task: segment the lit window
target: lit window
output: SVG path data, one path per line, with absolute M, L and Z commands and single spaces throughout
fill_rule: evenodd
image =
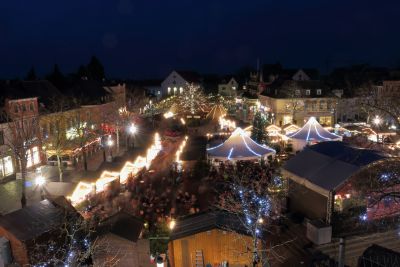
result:
M 321 89 L 317 89 L 316 93 L 317 91 L 317 95 L 321 95 L 322 94 L 322 90 Z
M 310 95 L 310 90 L 306 90 L 306 95 Z
M 33 103 L 30 103 L 30 111 L 34 111 L 34 107 Z
M 171 92 L 171 87 L 168 87 L 168 94 L 172 93 Z
M 179 91 L 180 89 L 180 94 L 184 93 L 183 92 L 183 88 L 181 86 L 180 88 Z
M 233 88 L 231 89 L 236 90 L 236 87 L 234 86 L 231 87 Z
M 11 156 L 7 156 L 1 159 L 0 160 L 0 177 L 2 177 L 7 176 L 12 174 L 14 170 L 13 167 L 12 160 Z
M 161 93 L 158 89 L 157 94 L 160 95 L 161 95 Z
M 177 89 L 177 87 L 174 87 L 174 93 L 176 93 Z

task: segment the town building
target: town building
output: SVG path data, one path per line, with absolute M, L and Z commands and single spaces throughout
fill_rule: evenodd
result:
M 232 77 L 228 79 L 226 78 L 222 79 L 222 80 L 218 85 L 218 94 L 222 95 L 223 96 L 235 97 L 237 96 L 237 92 L 239 89 L 239 84 L 234 77 Z
M 161 84 L 161 96 L 164 97 L 182 94 L 182 93 L 184 89 L 188 84 L 192 84 L 196 86 L 198 86 L 202 88 L 202 78 L 198 73 L 189 71 L 176 71 L 174 70 L 165 78 Z
M 10 142 L 12 137 L 11 135 L 12 133 L 8 123 L 4 117 L 4 119 L 0 124 L 0 181 L 8 177 L 9 177 L 15 173 L 15 162 L 13 153 L 8 143 Z
M 259 96 L 260 104 L 269 107 L 274 116 L 274 124 L 281 126 L 292 123 L 301 126 L 311 117 L 315 117 L 322 125 L 327 126 L 334 125 L 336 121 L 337 105 L 338 101 L 336 96 L 331 91 L 322 81 L 304 80 L 304 76 L 301 76 L 303 80 L 277 80 L 267 87 L 267 89 Z M 300 79 L 300 74 L 297 74 L 296 78 Z

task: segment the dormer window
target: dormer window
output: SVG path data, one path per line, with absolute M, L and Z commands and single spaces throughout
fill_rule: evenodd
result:
M 321 95 L 322 94 L 322 90 L 321 89 L 317 89 L 316 91 L 317 95 Z

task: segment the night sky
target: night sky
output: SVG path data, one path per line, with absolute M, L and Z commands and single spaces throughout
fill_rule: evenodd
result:
M 318 67 L 322 71 L 335 66 L 363 63 L 391 67 L 400 66 L 400 0 L 369 1 L 365 0 L 293 0 L 257 1 L 215 0 L 191 1 L 143 0 L 139 1 L 127 0 L 12 0 L 0 2 L 0 78 L 23 77 L 33 64 L 41 76 L 50 71 L 54 63 L 58 63 L 64 73 L 75 71 L 81 63 L 87 63 L 92 55 L 96 55 L 103 63 L 109 77 L 124 78 L 136 78 L 163 77 L 173 69 L 197 70 L 204 73 L 225 73 L 232 72 L 245 65 L 256 66 L 256 59 L 260 58 L 262 63 L 272 63 L 278 61 L 289 67 Z

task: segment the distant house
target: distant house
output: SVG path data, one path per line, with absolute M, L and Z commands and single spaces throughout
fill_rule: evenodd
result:
M 94 266 L 101 266 L 102 263 L 106 266 L 119 266 L 142 267 L 147 267 L 154 266 L 150 264 L 150 251 L 149 240 L 141 239 L 144 223 L 139 219 L 127 213 L 121 211 L 108 218 L 99 223 L 98 232 L 99 237 L 96 242 L 94 256 Z
M 346 212 L 355 205 L 366 208 L 365 219 L 372 219 L 378 216 L 385 216 L 385 214 L 395 214 L 400 211 L 400 206 L 394 201 L 380 205 L 367 208 L 368 200 L 365 196 L 360 195 L 358 191 L 353 188 L 352 183 L 354 183 L 359 179 L 363 179 L 363 172 L 379 164 L 383 166 L 390 161 L 394 160 L 379 152 L 372 150 L 357 148 L 343 142 L 336 141 L 319 143 L 308 147 L 286 162 L 282 169 L 282 173 L 283 177 L 287 178 L 289 183 L 289 210 L 295 213 L 299 213 L 312 220 L 322 220 L 330 225 L 334 211 L 338 213 Z
M 202 78 L 198 73 L 189 71 L 172 71 L 167 77 L 161 84 L 161 93 L 162 97 L 164 97 L 172 95 L 178 95 L 182 93 L 185 87 L 189 84 L 193 84 L 201 87 L 202 85 Z
M 0 236 L 7 240 L 11 249 L 11 256 L 7 258 L 12 259 L 14 263 L 17 263 L 22 266 L 38 264 L 36 260 L 41 246 L 48 248 L 50 241 L 55 242 L 65 242 L 62 231 L 63 225 L 67 222 L 71 222 L 79 215 L 71 205 L 62 197 L 55 200 L 44 200 L 35 204 L 13 212 L 0 217 Z M 46 252 L 41 260 L 45 263 Z
M 234 77 L 229 78 L 231 79 L 223 79 L 218 85 L 218 93 L 223 96 L 227 96 L 236 97 L 239 84 L 238 83 Z
M 205 266 L 219 266 L 226 261 L 232 267 L 250 265 L 253 254 L 252 248 L 252 237 L 248 236 L 238 217 L 234 215 L 223 212 L 205 212 L 203 213 L 191 215 L 178 221 L 171 234 L 168 247 L 170 263 L 172 267 Z

